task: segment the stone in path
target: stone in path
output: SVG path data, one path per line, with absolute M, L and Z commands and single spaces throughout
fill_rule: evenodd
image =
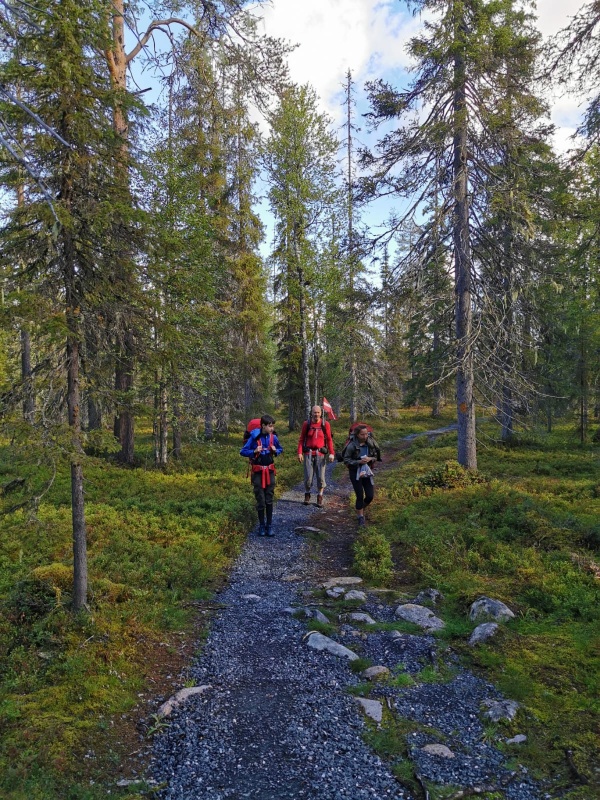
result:
M 326 589 L 330 589 L 334 587 L 348 586 L 353 585 L 357 585 L 363 583 L 362 578 L 355 576 L 343 576 L 339 577 L 334 577 L 329 579 L 322 584 L 322 588 Z
M 357 702 L 361 705 L 366 715 L 379 724 L 382 720 L 383 712 L 383 707 L 381 702 L 364 698 L 356 698 Z
M 319 651 L 326 651 L 340 657 L 346 658 L 351 661 L 358 659 L 358 655 L 348 648 L 336 642 L 332 639 L 318 632 L 314 632 L 309 634 L 307 641 L 308 646 Z
M 160 706 L 157 712 L 157 716 L 162 717 L 170 715 L 175 708 L 186 701 L 189 697 L 203 693 L 212 688 L 211 684 L 187 688 L 185 688 L 179 691 L 172 697 Z

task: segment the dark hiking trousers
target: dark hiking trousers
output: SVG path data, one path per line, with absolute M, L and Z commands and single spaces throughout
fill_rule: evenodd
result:
M 371 503 L 374 497 L 374 485 L 371 477 L 363 478 L 357 481 L 357 477 L 358 466 L 349 468 L 349 475 L 356 497 L 355 507 L 357 511 L 363 509 Z

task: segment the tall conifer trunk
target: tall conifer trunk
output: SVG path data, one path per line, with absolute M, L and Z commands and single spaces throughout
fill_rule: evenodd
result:
M 112 85 L 116 92 L 116 100 L 113 112 L 113 126 L 117 138 L 119 150 L 115 179 L 122 182 L 123 197 L 129 197 L 129 126 L 124 104 L 125 95 L 127 91 L 127 70 L 128 60 L 125 49 L 124 18 L 124 0 L 113 0 L 111 6 L 113 45 L 106 53 Z M 119 406 L 114 425 L 114 432 L 121 445 L 120 460 L 131 466 L 134 462 L 134 420 L 131 408 L 131 394 L 133 390 L 134 378 L 135 340 L 127 308 L 116 324 L 123 329 L 122 335 L 117 337 L 117 348 L 115 364 L 115 389 L 119 398 Z M 127 254 L 123 253 L 117 268 L 117 279 L 125 287 L 128 282 Z
M 475 411 L 473 391 L 474 385 L 472 344 L 471 265 L 469 218 L 467 142 L 468 113 L 466 99 L 466 66 L 464 52 L 466 44 L 466 28 L 462 2 L 454 3 L 456 45 L 457 49 L 454 61 L 454 86 L 453 109 L 454 116 L 453 163 L 454 207 L 453 232 L 455 269 L 455 304 L 457 355 L 456 391 L 458 426 L 458 463 L 471 470 L 477 470 Z
M 77 612 L 86 606 L 87 599 L 88 574 L 87 561 L 87 539 L 84 504 L 83 455 L 81 417 L 80 370 L 81 336 L 80 315 L 81 303 L 77 293 L 76 256 L 71 234 L 63 229 L 62 253 L 64 261 L 65 312 L 67 331 L 66 353 L 68 422 L 71 430 L 71 493 L 74 572 L 73 597 L 73 610 Z M 63 202 L 65 207 L 69 208 L 71 187 L 69 177 L 63 183 Z
M 294 255 L 298 282 L 299 302 L 300 331 L 301 341 L 301 357 L 304 410 L 306 419 L 310 418 L 311 405 L 310 388 L 310 380 L 308 350 L 307 315 L 305 289 L 305 279 L 298 245 L 299 229 L 299 225 L 295 222 L 293 232 L 293 237 Z
M 352 118 L 351 114 L 352 96 L 352 73 L 348 69 L 347 76 L 346 94 L 347 114 L 347 178 L 348 236 L 348 261 L 349 267 L 348 284 L 350 296 L 350 322 L 352 333 L 355 328 L 354 291 L 355 287 L 355 261 L 356 257 L 354 237 L 354 209 L 352 167 Z M 349 410 L 351 424 L 357 420 L 358 386 L 358 378 L 355 342 L 352 340 L 349 353 L 350 369 L 350 397 Z
M 23 416 L 25 421 L 32 423 L 34 418 L 35 402 L 31 380 L 32 371 L 31 366 L 31 339 L 29 331 L 23 326 L 20 331 L 21 376 L 23 385 Z M 19 183 L 17 187 L 17 207 L 21 209 L 25 204 L 23 183 Z
M 501 440 L 507 442 L 512 438 L 514 431 L 514 416 L 512 382 L 512 375 L 514 367 L 513 350 L 513 288 L 512 265 L 512 232 L 508 224 L 505 229 L 504 238 L 505 242 L 504 246 L 505 274 L 503 279 L 504 299 L 504 313 L 502 327 L 502 350 L 501 354 L 502 362 L 501 430 Z

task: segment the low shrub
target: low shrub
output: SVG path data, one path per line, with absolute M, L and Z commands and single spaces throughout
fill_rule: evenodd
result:
M 486 478 L 480 474 L 469 470 L 462 466 L 456 461 L 446 461 L 446 462 L 420 478 L 417 482 L 418 486 L 425 487 L 447 489 L 461 488 L 486 482 Z
M 368 581 L 378 584 L 384 584 L 393 577 L 393 565 L 390 542 L 382 533 L 367 530 L 360 534 L 354 544 L 354 565 L 357 572 Z

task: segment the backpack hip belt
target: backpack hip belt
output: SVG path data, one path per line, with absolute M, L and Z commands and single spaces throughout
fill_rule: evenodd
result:
M 261 483 L 263 490 L 271 483 L 270 472 L 276 474 L 276 470 L 274 464 L 267 465 L 265 466 L 253 464 L 251 468 L 252 473 L 256 473 L 261 472 Z

